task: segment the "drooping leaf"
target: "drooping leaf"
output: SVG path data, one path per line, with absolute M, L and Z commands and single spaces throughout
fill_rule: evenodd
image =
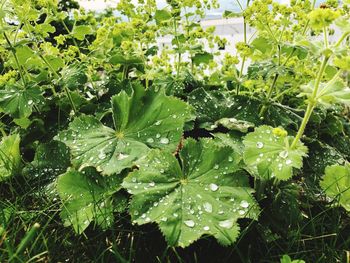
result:
M 262 125 L 262 120 L 259 114 L 259 110 L 262 106 L 261 100 L 241 95 L 236 95 L 232 92 L 219 90 L 212 91 L 208 91 L 203 88 L 199 88 L 190 93 L 189 98 L 189 102 L 196 110 L 197 114 L 197 118 L 200 124 L 200 127 L 210 130 L 215 129 L 220 119 L 227 118 L 236 124 L 240 122 L 245 124 L 244 126 L 252 127 L 254 125 Z M 282 105 L 276 105 L 274 104 L 269 106 L 266 116 L 265 121 L 272 125 L 281 125 L 285 126 L 292 125 L 296 126 L 300 118 L 289 109 L 286 108 Z M 238 127 L 238 130 L 242 130 L 242 127 Z
M 303 143 L 299 141 L 294 149 L 290 147 L 294 137 L 290 136 L 287 136 L 287 132 L 280 128 L 274 128 L 264 125 L 259 127 L 253 132 L 246 135 L 243 142 L 245 146 L 244 155 L 244 161 L 252 170 L 255 176 L 266 179 L 275 177 L 281 180 L 286 180 L 293 176 L 293 168 L 301 168 L 303 163 L 303 159 L 307 154 L 307 147 L 303 145 Z
M 145 224 L 151 222 L 157 222 L 169 245 L 185 247 L 205 234 L 214 235 L 221 244 L 226 245 L 232 244 L 236 239 L 239 233 L 239 228 L 237 222 L 237 218 L 251 218 L 256 219 L 259 211 L 256 203 L 251 195 L 253 190 L 249 188 L 248 179 L 244 173 L 240 171 L 232 147 L 220 147 L 211 140 L 202 140 L 198 142 L 188 138 L 180 152 L 181 166 L 172 154 L 158 150 L 153 150 L 143 159 L 138 164 L 139 168 L 124 179 L 123 186 L 133 195 L 130 206 L 130 211 L 133 221 L 138 224 Z
M 104 228 L 110 226 L 113 222 L 113 215 L 114 209 L 112 195 L 120 189 L 121 177 L 116 175 L 108 177 L 104 177 L 100 175 L 91 167 L 87 167 L 80 172 L 72 170 L 67 172 L 59 177 L 57 184 L 57 189 L 62 202 L 62 210 L 60 215 L 66 227 L 72 225 L 74 229 L 77 233 L 82 233 L 90 224 L 93 220 L 98 225 Z
M 85 166 L 93 166 L 103 173 L 108 175 L 120 172 L 127 167 L 131 167 L 136 160 L 142 157 L 148 152 L 149 148 L 161 148 L 171 151 L 175 151 L 182 135 L 184 125 L 185 121 L 191 119 L 190 108 L 185 102 L 173 97 L 166 96 L 163 91 L 156 92 L 151 90 L 145 91 L 142 87 L 136 86 L 130 96 L 124 91 L 112 97 L 111 101 L 115 130 L 104 125 L 93 116 L 82 116 L 75 119 L 69 126 L 68 130 L 60 133 L 56 138 L 65 143 L 71 150 L 73 161 L 78 167 Z
M 344 207 L 348 211 L 350 211 L 350 166 L 347 162 L 344 166 L 338 165 L 327 166 L 325 170 L 325 174 L 320 184 L 321 188 L 325 191 L 326 195 L 333 199 L 339 200 L 339 204 Z
M 0 110 L 10 115 L 14 118 L 21 118 L 30 116 L 32 112 L 34 105 L 39 105 L 43 103 L 44 99 L 42 95 L 42 91 L 38 87 L 34 86 L 35 87 L 29 87 L 25 89 L 15 86 L 12 87 L 5 90 L 0 90 Z
M 51 142 L 39 145 L 36 150 L 34 160 L 23 169 L 23 174 L 29 177 L 35 178 L 35 182 L 33 179 L 33 184 L 40 182 L 50 182 L 52 179 L 65 172 L 70 165 L 70 156 L 69 149 L 61 142 L 55 141 L 51 141 Z
M 18 172 L 21 165 L 21 158 L 19 145 L 20 143 L 20 137 L 17 133 L 12 135 L 8 136 L 2 138 L 2 140 L 0 144 L 0 182 L 14 175 Z

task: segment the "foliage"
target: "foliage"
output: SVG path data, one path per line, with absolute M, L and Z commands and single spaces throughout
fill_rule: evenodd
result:
M 122 262 L 145 261 L 145 254 L 151 262 L 204 262 L 219 254 L 212 262 L 274 262 L 282 257 L 281 262 L 344 262 L 349 245 L 349 150 L 350 141 L 349 106 L 350 8 L 346 0 L 341 3 L 330 0 L 318 7 L 317 1 L 291 1 L 289 5 L 263 0 L 239 2 L 240 11 L 225 10 L 224 17 L 243 16 L 243 39 L 236 43 L 234 52 L 226 52 L 229 41 L 215 34 L 215 27 L 204 27 L 199 21 L 205 17 L 207 10 L 218 8 L 218 1 L 168 0 L 164 7 L 155 1 L 119 1 L 118 6 L 99 13 L 84 10 L 74 1 L 0 0 L 0 224 L 0 262 L 29 261 L 62 262 L 67 261 Z M 171 39 L 167 45 L 159 45 L 159 39 Z M 250 39 L 247 30 L 248 26 L 255 32 Z M 293 261 L 287 254 L 300 259 Z

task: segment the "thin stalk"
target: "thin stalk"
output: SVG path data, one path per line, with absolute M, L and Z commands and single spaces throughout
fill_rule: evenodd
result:
M 340 38 L 335 45 L 335 47 L 338 47 L 342 42 L 350 33 L 350 32 L 344 32 Z
M 325 46 L 327 49 L 329 46 L 328 36 L 327 32 L 327 28 L 325 26 L 323 29 L 324 40 Z
M 316 98 L 323 74 L 327 65 L 329 58 L 330 57 L 325 57 L 321 65 L 320 69 L 316 78 L 316 80 L 313 92 L 310 99 L 303 119 L 296 136 L 293 141 L 291 145 L 291 149 L 295 148 L 297 144 L 301 138 L 304 133 L 306 126 L 317 103 Z
M 279 76 L 278 72 L 274 77 L 273 81 L 268 91 L 267 99 L 265 100 L 269 101 L 270 99 L 275 86 L 276 86 L 277 80 Z M 264 104 L 259 113 L 259 116 L 262 116 L 265 112 L 267 108 L 266 104 L 265 106 Z
M 24 87 L 26 87 L 26 81 L 24 77 L 24 75 L 22 71 L 22 68 L 19 62 L 16 52 L 15 48 L 13 46 L 10 41 L 5 32 L 3 34 L 6 40 L 6 41 L 10 47 L 10 49 L 15 59 L 15 61 L 19 71 L 21 79 L 23 83 Z
M 47 61 L 45 57 L 40 54 L 39 55 L 39 56 L 48 67 L 57 78 L 61 77 L 57 74 L 57 73 L 53 68 L 51 64 Z M 51 89 L 54 95 L 56 96 L 57 94 L 54 88 L 52 87 Z

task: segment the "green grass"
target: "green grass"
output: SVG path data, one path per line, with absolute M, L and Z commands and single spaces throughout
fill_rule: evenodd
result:
M 116 221 L 113 227 L 105 231 L 97 227 L 91 226 L 81 235 L 74 234 L 72 227 L 64 227 L 59 215 L 60 201 L 56 198 L 48 198 L 45 190 L 36 190 L 31 188 L 29 180 L 19 177 L 10 182 L 1 184 L 0 205 L 2 209 L 0 215 L 1 220 L 4 224 L 0 240 L 0 262 L 176 262 L 278 262 L 285 253 L 292 257 L 314 263 L 349 262 L 348 253 L 350 246 L 350 220 L 345 211 L 335 208 L 328 207 L 326 202 L 314 199 L 316 189 L 304 188 L 307 192 L 300 193 L 299 202 L 302 212 L 296 221 L 292 217 L 288 219 L 282 205 L 279 211 L 273 208 L 273 204 L 277 201 L 278 194 L 276 189 L 267 187 L 271 192 L 266 192 L 267 196 L 261 203 L 263 208 L 259 221 L 241 220 L 242 234 L 233 246 L 225 247 L 218 245 L 214 238 L 204 237 L 186 249 L 168 247 L 156 225 L 148 225 L 140 227 L 131 225 L 128 214 L 115 214 Z M 41 225 L 34 233 L 28 234 L 35 224 Z

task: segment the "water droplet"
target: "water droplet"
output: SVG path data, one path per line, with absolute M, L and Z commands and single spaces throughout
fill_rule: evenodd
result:
M 229 229 L 232 228 L 233 224 L 233 219 L 229 219 L 227 220 L 221 221 L 219 222 L 219 226 L 225 228 Z
M 28 105 L 32 105 L 33 104 L 33 100 L 28 100 Z
M 122 160 L 128 158 L 129 156 L 129 155 L 121 153 L 120 152 L 117 156 L 118 161 L 119 160 Z
M 169 143 L 169 139 L 165 137 L 163 138 L 161 138 L 160 141 L 161 144 L 168 144 Z
M 157 120 L 159 121 L 155 122 L 155 125 L 158 126 L 160 125 L 162 121 L 161 120 Z
M 210 229 L 209 226 L 205 226 L 202 228 L 206 231 L 208 231 Z
M 257 142 L 256 145 L 258 149 L 260 149 L 264 147 L 264 146 L 263 142 Z
M 215 191 L 217 191 L 219 187 L 217 187 L 219 186 L 213 183 L 212 182 L 209 186 L 210 190 Z
M 98 158 L 102 160 L 106 158 L 106 154 L 102 151 L 101 151 L 98 156 Z
M 281 151 L 279 154 L 280 157 L 284 159 L 288 157 L 288 151 L 284 150 L 285 151 Z
M 292 160 L 288 159 L 285 161 L 286 165 L 290 165 L 292 162 Z
M 153 138 L 149 138 L 145 141 L 148 143 L 154 143 L 154 139 Z
M 240 206 L 244 208 L 248 208 L 249 204 L 246 200 L 242 200 L 240 204 Z
M 210 203 L 206 202 L 203 204 L 203 206 L 204 210 L 209 213 L 211 213 L 213 211 L 212 206 Z
M 217 164 L 215 164 L 213 168 L 216 170 L 219 169 L 219 165 Z
M 244 215 L 245 213 L 245 211 L 241 210 L 238 211 L 239 215 Z
M 157 132 L 156 137 L 157 139 L 161 137 L 162 136 L 158 133 Z
M 185 220 L 184 223 L 186 226 L 191 227 L 191 228 L 195 226 L 195 222 L 192 220 Z
M 229 155 L 228 161 L 231 162 L 233 161 L 233 158 L 230 156 Z
M 155 186 L 155 182 L 151 182 L 150 181 L 149 186 L 154 187 Z

